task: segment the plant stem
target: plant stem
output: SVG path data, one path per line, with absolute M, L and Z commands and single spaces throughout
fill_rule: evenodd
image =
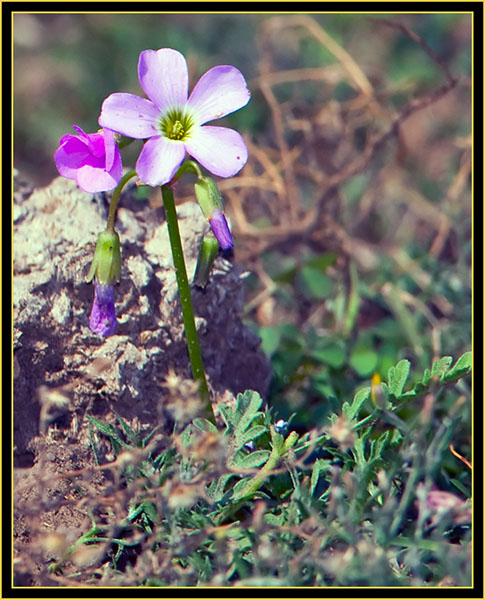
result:
M 203 405 L 206 418 L 215 424 L 215 420 L 205 374 L 195 322 L 190 291 L 178 224 L 173 192 L 167 184 L 161 187 L 166 216 L 168 230 L 180 299 L 190 362 L 194 380 L 199 383 L 199 392 Z
M 109 208 L 108 219 L 107 224 L 106 231 L 113 232 L 115 223 L 116 211 L 119 198 L 121 192 L 127 181 L 136 175 L 136 170 L 131 170 L 123 176 L 113 193 Z

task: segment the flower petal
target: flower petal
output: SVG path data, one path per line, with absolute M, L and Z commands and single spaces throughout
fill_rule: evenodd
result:
M 194 88 L 187 103 L 197 116 L 197 123 L 202 124 L 220 118 L 241 108 L 247 104 L 251 95 L 247 87 L 245 79 L 241 72 L 233 66 L 221 65 L 211 69 L 204 74 Z
M 214 212 L 212 217 L 209 221 L 212 231 L 222 249 L 226 250 L 234 246 L 233 238 L 226 219 L 222 211 L 219 209 Z
M 65 135 L 61 140 L 61 145 L 56 151 L 54 157 L 57 169 L 61 175 L 67 178 L 74 179 L 78 168 L 90 160 L 95 158 L 91 156 L 85 141 L 78 136 L 72 135 Z
M 105 160 L 105 167 L 106 171 L 110 171 L 113 167 L 115 160 L 117 145 L 115 139 L 114 132 L 108 129 L 103 129 L 106 159 Z M 119 156 L 119 150 L 118 153 Z
M 95 333 L 104 336 L 112 335 L 116 333 L 117 325 L 114 302 L 114 293 L 113 286 L 109 285 L 103 285 L 96 283 L 95 288 L 95 295 L 90 318 L 90 329 Z
M 183 107 L 187 101 L 188 89 L 188 72 L 186 60 L 182 54 L 175 50 L 167 48 L 156 50 L 148 50 L 141 52 L 138 65 L 138 74 L 140 83 L 147 96 L 161 110 L 165 108 L 174 106 Z
M 183 160 L 185 155 L 185 151 L 184 144 L 179 141 L 169 140 L 163 137 L 154 137 L 147 141 L 144 145 L 136 164 L 136 170 L 139 177 L 145 184 L 152 186 L 162 185 L 170 181 Z
M 204 126 L 199 128 L 192 132 L 188 140 L 184 141 L 187 152 L 207 169 L 212 173 L 221 177 L 229 177 L 234 175 L 245 165 L 248 155 L 247 147 L 241 135 L 234 130 L 227 128 L 208 126 Z
M 121 179 L 121 170 L 118 178 L 113 173 L 109 173 L 102 169 L 86 164 L 77 170 L 75 178 L 77 184 L 82 190 L 88 193 L 97 193 L 114 189 Z
M 135 139 L 143 139 L 152 137 L 158 134 L 156 123 L 160 113 L 159 109 L 150 101 L 135 95 L 127 93 L 113 93 L 103 103 L 101 113 L 98 121 L 100 126 L 122 134 Z

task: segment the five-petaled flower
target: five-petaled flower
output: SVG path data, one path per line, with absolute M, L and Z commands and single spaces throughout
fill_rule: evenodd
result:
M 136 171 L 142 181 L 151 186 L 162 185 L 170 181 L 184 159 L 186 152 L 213 174 L 223 177 L 234 176 L 247 162 L 247 147 L 239 133 L 229 128 L 203 125 L 208 122 L 220 118 L 241 108 L 250 100 L 250 94 L 243 76 L 237 68 L 226 65 L 217 66 L 204 73 L 188 98 L 188 72 L 186 60 L 177 50 L 164 48 L 156 51 L 148 50 L 141 52 L 138 64 L 139 81 L 148 99 L 128 93 L 114 93 L 104 101 L 99 121 L 101 126 L 135 139 L 147 139 L 136 163 Z
M 81 189 L 89 193 L 95 193 L 114 189 L 122 177 L 122 163 L 120 153 L 112 130 L 105 129 L 101 132 L 91 134 L 87 134 L 79 127 L 75 125 L 73 127 L 80 135 L 66 134 L 60 140 L 60 145 L 54 156 L 57 169 L 62 176 L 74 180 Z
M 114 297 L 114 292 L 113 285 L 107 284 L 104 285 L 96 282 L 95 287 L 95 295 L 90 318 L 90 329 L 95 333 L 106 337 L 116 333 L 117 323 L 115 312 Z

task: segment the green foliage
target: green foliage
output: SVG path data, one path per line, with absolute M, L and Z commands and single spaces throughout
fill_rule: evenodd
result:
M 455 386 L 471 372 L 472 355 L 469 351 L 453 362 L 448 356 L 437 360 L 420 375 L 412 372 L 410 362 L 403 359 L 390 368 L 382 388 L 389 401 L 386 409 L 372 404 L 374 389 L 368 386 L 358 390 L 336 410 L 331 411 L 324 427 L 313 428 L 300 436 L 289 424 L 275 426 L 273 413 L 265 407 L 259 394 L 249 390 L 237 396 L 234 406 L 220 405 L 223 427 L 199 418 L 171 438 L 136 432 L 118 415 L 118 426 L 88 417 L 96 432 L 110 441 L 116 460 L 103 466 L 114 471 L 126 497 L 126 510 L 113 513 L 115 529 L 93 519 L 93 528 L 70 548 L 64 560 L 74 557 L 82 546 L 110 544 L 117 548 L 108 567 L 88 569 L 88 583 L 94 583 L 103 575 L 103 582 L 114 584 L 122 577 L 131 585 L 144 586 L 244 586 L 429 585 L 446 569 L 458 586 L 469 583 L 469 571 L 462 568 L 470 541 L 468 525 L 470 474 L 462 470 L 459 477 L 447 471 L 443 458 L 453 437 L 459 434 L 467 408 L 456 395 Z M 436 485 L 452 498 L 456 509 L 437 512 L 426 499 Z M 137 547 L 137 571 L 121 568 L 125 554 Z M 415 405 L 414 415 L 404 426 L 398 414 L 408 405 Z M 432 412 L 426 411 L 420 400 L 431 391 L 436 401 Z M 439 414 L 449 398 L 454 399 L 445 418 Z M 62 573 L 63 561 L 53 564 L 51 573 Z

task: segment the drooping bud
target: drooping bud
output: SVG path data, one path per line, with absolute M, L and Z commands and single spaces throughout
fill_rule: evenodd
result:
M 222 197 L 214 181 L 209 177 L 200 177 L 195 184 L 195 191 L 197 200 L 205 217 L 208 220 L 214 234 L 222 249 L 226 250 L 230 248 L 234 245 L 232 236 L 226 219 L 223 212 L 223 204 Z
M 229 228 L 228 223 L 222 211 L 216 210 L 213 215 L 212 219 L 209 219 L 209 223 L 214 234 L 220 245 L 223 250 L 227 250 L 233 247 L 234 244 L 231 232 Z
M 90 282 L 95 276 L 97 283 L 104 285 L 111 285 L 115 282 L 119 282 L 121 274 L 121 256 L 119 234 L 115 231 L 106 231 L 99 234 L 93 260 L 86 282 Z
M 112 285 L 106 285 L 95 283 L 95 295 L 90 318 L 90 329 L 95 333 L 99 335 L 106 336 L 112 335 L 116 333 L 117 325 L 114 302 L 114 289 Z
M 209 232 L 203 237 L 200 248 L 193 283 L 198 286 L 204 288 L 207 283 L 212 265 L 219 251 L 219 244 L 217 240 L 211 232 Z

